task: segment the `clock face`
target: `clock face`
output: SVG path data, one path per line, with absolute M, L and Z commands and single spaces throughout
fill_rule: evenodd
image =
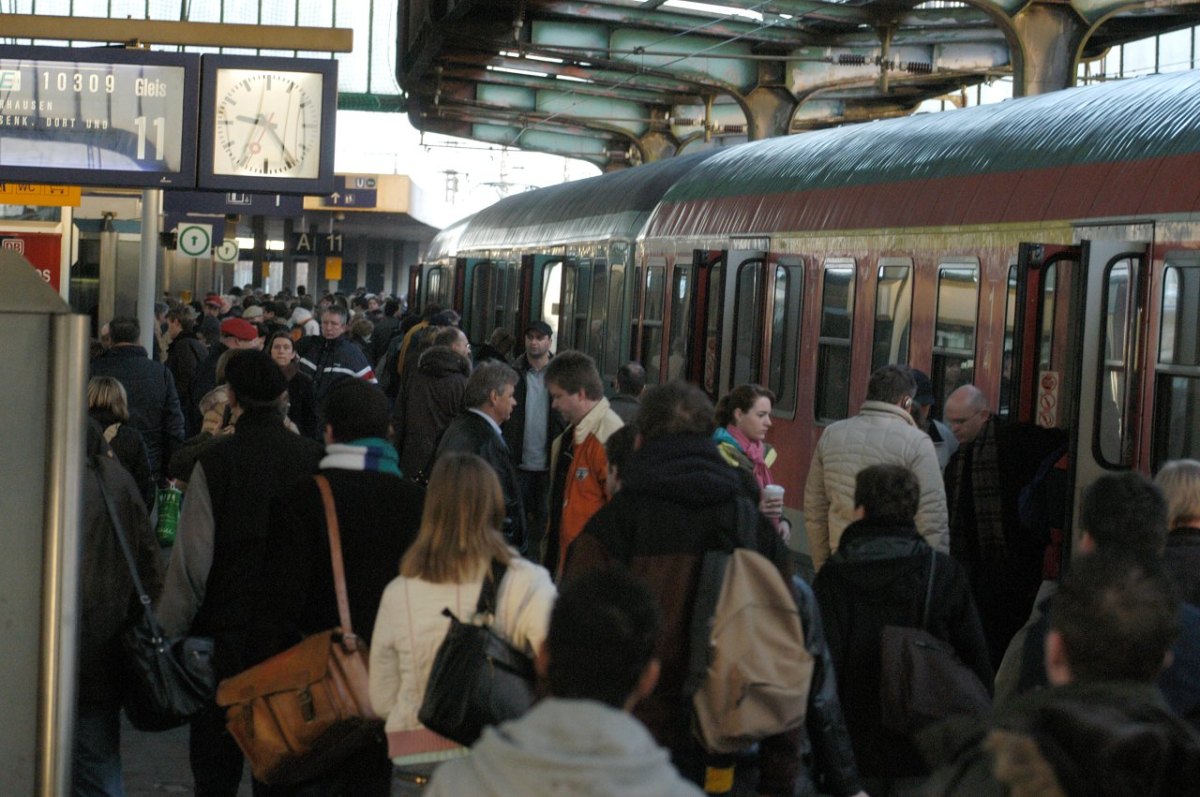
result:
M 320 171 L 323 74 L 318 73 L 247 69 L 219 69 L 216 74 L 213 162 L 213 173 L 220 175 L 309 179 L 316 178 Z

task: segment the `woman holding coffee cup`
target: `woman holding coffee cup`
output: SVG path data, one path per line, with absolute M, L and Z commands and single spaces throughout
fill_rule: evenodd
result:
M 732 464 L 742 468 L 753 475 L 760 488 L 760 509 L 773 523 L 785 541 L 790 537 L 790 524 L 783 516 L 784 488 L 774 483 L 771 477 L 770 468 L 777 456 L 775 449 L 764 441 L 771 424 L 771 409 L 776 397 L 772 391 L 756 384 L 744 384 L 737 387 L 719 401 L 716 408 L 716 430 L 713 435 L 724 457 Z

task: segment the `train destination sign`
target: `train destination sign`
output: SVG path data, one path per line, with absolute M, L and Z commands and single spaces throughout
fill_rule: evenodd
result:
M 119 49 L 0 46 L 0 168 L 5 179 L 83 185 L 157 187 L 193 187 L 195 183 L 199 65 L 199 55 Z

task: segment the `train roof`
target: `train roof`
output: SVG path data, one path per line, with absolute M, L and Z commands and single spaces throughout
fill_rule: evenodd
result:
M 467 226 L 475 216 L 471 215 L 457 221 L 440 231 L 430 242 L 425 258 L 427 262 L 435 261 L 444 258 L 451 258 L 456 256 L 462 235 L 465 231 Z
M 668 188 L 687 172 L 717 152 L 706 151 L 658 161 L 619 171 L 514 195 L 501 200 L 470 217 L 457 243 L 458 250 L 502 249 L 534 245 L 542 246 L 578 242 L 637 237 L 650 214 Z
M 1200 72 L 1193 71 L 1095 85 L 966 109 L 824 130 L 748 144 L 720 152 L 685 174 L 671 187 L 646 226 L 647 238 L 683 236 L 933 226 L 1121 216 L 1194 210 L 1200 193 Z

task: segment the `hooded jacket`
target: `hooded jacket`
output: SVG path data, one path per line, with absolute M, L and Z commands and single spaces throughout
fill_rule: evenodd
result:
M 575 797 L 687 797 L 703 795 L 699 788 L 681 778 L 672 766 L 665 750 L 658 746 L 642 724 L 624 712 L 595 701 L 551 698 L 542 701 L 522 718 L 486 730 L 469 757 L 443 763 L 424 792 L 429 797 L 456 797 L 463 795 L 506 797 L 513 795 L 532 797 L 569 794 Z
M 395 423 L 395 443 L 400 455 L 400 469 L 407 478 L 414 478 L 423 472 L 427 477 L 440 436 L 451 422 L 463 409 L 464 390 L 471 371 L 469 360 L 448 347 L 434 345 L 420 355 L 416 371 L 400 394 L 394 411 Z

